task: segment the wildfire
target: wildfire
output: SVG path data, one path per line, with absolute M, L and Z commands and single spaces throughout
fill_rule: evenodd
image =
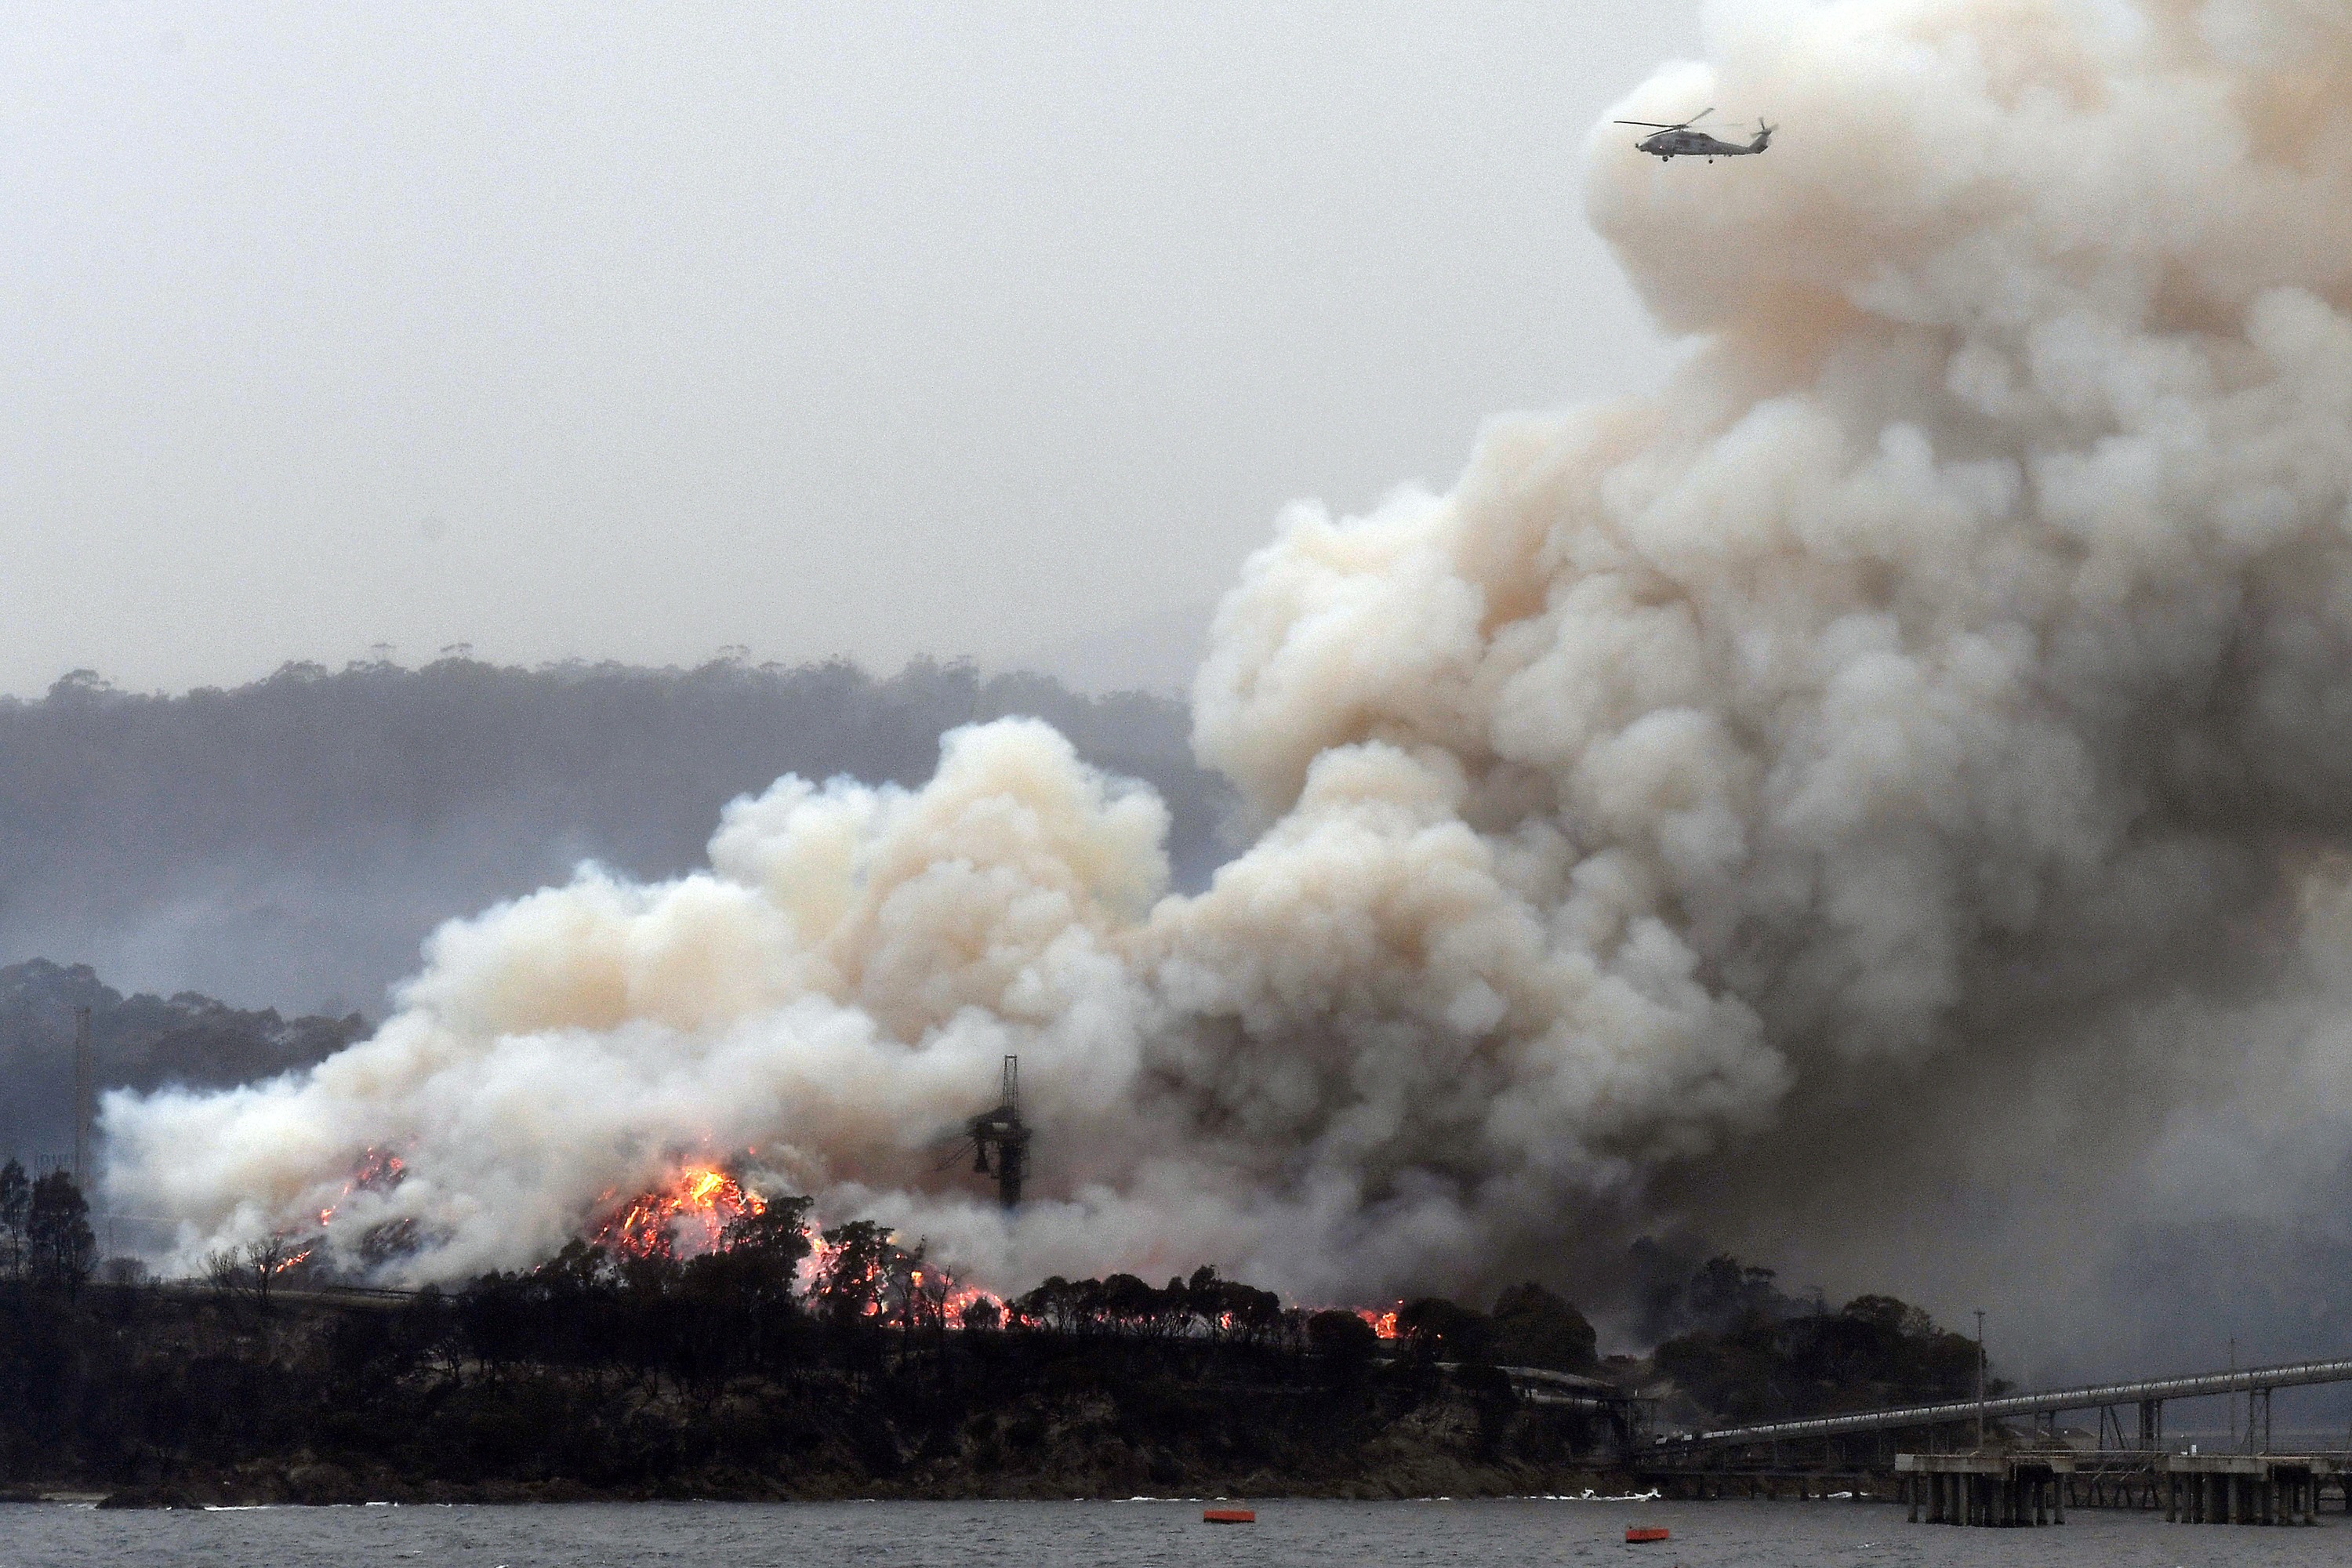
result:
M 804 1297 L 811 1294 L 830 1268 L 833 1259 L 841 1248 L 827 1242 L 813 1227 L 808 1238 L 809 1250 L 799 1265 L 796 1279 L 797 1288 Z
M 961 1329 L 963 1322 L 962 1314 L 972 1306 L 984 1301 L 997 1307 L 1001 1319 L 1004 1310 L 1003 1301 L 989 1293 L 976 1289 L 954 1284 L 950 1279 L 949 1290 L 945 1301 L 945 1322 L 950 1329 Z
M 929 1324 L 961 1329 L 963 1310 L 985 1300 L 1004 1310 L 1001 1300 L 958 1281 L 950 1271 L 922 1258 L 922 1248 L 905 1252 L 885 1233 L 878 1250 L 870 1238 L 845 1260 L 844 1245 L 828 1240 L 814 1225 L 805 1231 L 807 1249 L 796 1270 L 796 1289 L 812 1305 L 823 1296 L 836 1308 L 848 1303 L 867 1318 L 914 1327 Z M 720 1250 L 729 1226 L 739 1218 L 768 1213 L 769 1203 L 720 1167 L 693 1166 L 682 1170 L 666 1185 L 610 1208 L 586 1237 L 590 1243 L 620 1256 L 685 1259 Z
M 982 1300 L 1005 1310 L 1002 1300 L 978 1289 L 961 1284 L 950 1271 L 935 1263 L 926 1262 L 905 1274 L 902 1289 L 892 1286 L 887 1263 L 871 1269 L 866 1279 L 849 1283 L 851 1293 L 863 1299 L 860 1310 L 867 1318 L 896 1317 L 905 1311 L 951 1330 L 961 1330 L 963 1310 Z M 812 1299 L 835 1267 L 842 1248 L 813 1232 L 797 1276 L 798 1287 L 804 1298 Z
M 803 1297 L 813 1297 L 821 1285 L 835 1273 L 843 1248 L 813 1231 L 809 1237 L 809 1252 L 802 1263 L 798 1279 Z M 888 1282 L 886 1266 L 879 1259 L 866 1263 L 861 1278 L 834 1281 L 849 1295 L 862 1300 L 861 1311 L 869 1318 L 884 1313 L 883 1297 Z M 923 1275 L 919 1271 L 912 1276 L 913 1284 L 919 1289 Z
M 1399 1312 L 1397 1309 L 1380 1311 L 1366 1308 L 1354 1309 L 1357 1315 L 1371 1327 L 1378 1337 L 1383 1340 L 1394 1340 L 1400 1337 L 1398 1323 Z
M 610 1215 L 593 1232 L 590 1240 L 614 1252 L 635 1257 L 689 1258 L 718 1249 L 728 1225 L 740 1218 L 766 1212 L 766 1202 L 722 1170 L 697 1166 L 684 1171 L 667 1186 L 643 1194 Z
M 330 1225 L 342 1200 L 360 1191 L 388 1191 L 399 1185 L 405 1174 L 404 1162 L 392 1152 L 371 1145 L 365 1149 L 353 1165 L 337 1202 L 321 1208 L 318 1215 L 318 1223 L 322 1229 Z

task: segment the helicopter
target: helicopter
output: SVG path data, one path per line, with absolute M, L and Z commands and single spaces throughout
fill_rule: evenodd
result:
M 1636 142 L 1638 150 L 1668 162 L 1677 156 L 1704 156 L 1710 161 L 1718 156 L 1741 156 L 1765 153 L 1776 128 L 1759 119 L 1759 132 L 1751 142 L 1744 144 L 1725 142 L 1708 133 L 1691 128 L 1713 112 L 1712 106 L 1688 121 L 1673 125 L 1620 120 L 1612 123 L 1646 128 L 1655 132 Z

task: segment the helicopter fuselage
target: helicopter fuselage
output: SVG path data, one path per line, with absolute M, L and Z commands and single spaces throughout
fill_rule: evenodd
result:
M 1769 144 L 1769 134 L 1760 134 L 1754 142 L 1743 144 L 1725 142 L 1707 133 L 1687 129 L 1663 130 L 1637 143 L 1638 151 L 1669 161 L 1677 156 L 1712 157 L 1753 155 L 1764 152 Z

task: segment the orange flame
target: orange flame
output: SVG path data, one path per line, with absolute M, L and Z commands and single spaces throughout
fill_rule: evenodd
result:
M 1001 1321 L 1004 1311 L 1004 1301 L 992 1294 L 976 1289 L 956 1285 L 950 1280 L 950 1288 L 945 1300 L 944 1308 L 946 1327 L 959 1331 L 962 1326 L 961 1314 L 969 1308 L 982 1301 L 990 1302 L 998 1308 Z
M 1000 1298 L 976 1288 L 960 1283 L 950 1271 L 933 1264 L 913 1272 L 909 1282 L 926 1304 L 923 1312 L 949 1331 L 962 1330 L 962 1312 L 978 1302 L 988 1301 L 998 1307 L 1000 1322 L 1005 1313 L 1005 1304 Z
M 1379 1339 L 1394 1340 L 1401 1337 L 1398 1326 L 1399 1310 L 1395 1309 L 1378 1312 L 1370 1309 L 1359 1308 L 1354 1310 L 1357 1315 L 1370 1326 Z
M 608 1215 L 591 1234 L 591 1242 L 620 1254 L 636 1257 L 689 1258 L 716 1250 L 728 1226 L 738 1218 L 765 1213 L 766 1202 L 725 1172 L 709 1166 L 686 1169 L 667 1186 L 645 1194 Z
M 935 1302 L 946 1329 L 961 1330 L 962 1310 L 983 1299 L 1004 1310 L 1003 1300 L 981 1289 L 959 1283 L 951 1272 L 935 1263 L 929 1262 L 909 1273 L 908 1283 L 928 1302 Z M 809 1251 L 802 1261 L 797 1278 L 798 1287 L 804 1296 L 812 1294 L 831 1267 L 841 1248 L 813 1231 L 809 1238 Z M 883 1290 L 871 1289 L 863 1310 L 867 1317 L 880 1317 L 886 1313 Z M 868 1280 L 867 1285 L 877 1285 L 879 1281 Z
M 813 1226 L 809 1235 L 809 1250 L 801 1261 L 796 1278 L 797 1288 L 805 1295 L 812 1291 L 829 1268 L 832 1258 L 840 1250 L 837 1247 L 824 1240 Z
M 329 1226 L 342 1200 L 360 1191 L 387 1191 L 399 1185 L 405 1174 L 404 1161 L 389 1151 L 369 1145 L 354 1163 L 337 1202 L 321 1208 L 318 1214 L 318 1224 L 322 1228 Z
M 822 1235 L 813 1231 L 810 1237 L 810 1251 L 803 1260 L 798 1278 L 803 1295 L 812 1293 L 833 1268 L 842 1247 L 824 1240 Z M 880 1316 L 883 1310 L 881 1299 L 884 1281 L 879 1272 L 869 1268 L 866 1278 L 858 1283 L 866 1299 L 862 1310 L 868 1317 Z

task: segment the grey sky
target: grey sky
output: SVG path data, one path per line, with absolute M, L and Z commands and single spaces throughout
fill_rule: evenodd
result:
M 888 668 L 914 652 L 1084 665 L 1127 627 L 1147 642 L 1212 600 L 1293 495 L 1358 508 L 1402 479 L 1447 480 L 1483 414 L 1654 383 L 1667 356 L 1580 215 L 1574 154 L 1587 126 L 1659 60 L 1696 47 L 1696 5 L 883 4 L 633 7 L 37 6 L 15 11 L 0 47 L 0 544 L 9 563 L 0 690 L 33 692 L 78 665 L 142 688 L 236 681 L 295 657 L 341 662 L 383 640 L 412 663 L 460 640 L 495 659 L 698 660 L 732 643 L 764 659 L 850 654 Z

